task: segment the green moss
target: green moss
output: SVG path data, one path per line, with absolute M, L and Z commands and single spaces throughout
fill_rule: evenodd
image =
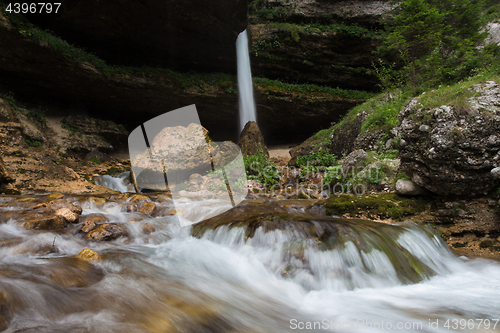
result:
M 404 198 L 392 193 L 388 193 L 375 196 L 349 196 L 345 195 L 339 196 L 334 196 L 321 202 L 325 208 L 328 215 L 349 215 L 354 216 L 359 213 L 365 214 L 369 217 L 390 218 L 396 220 L 401 220 L 406 216 L 410 216 L 425 210 L 429 202 L 422 199 L 418 199 Z

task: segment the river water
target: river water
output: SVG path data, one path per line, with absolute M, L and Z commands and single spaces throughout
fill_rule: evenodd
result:
M 407 222 L 393 225 L 354 220 L 350 221 L 322 215 L 320 209 L 287 201 L 247 203 L 223 216 L 224 224 L 212 219 L 208 224 L 181 227 L 177 215 L 159 214 L 155 217 L 122 209 L 132 198 L 67 196 L 69 200 L 84 208 L 81 220 L 91 214 L 101 214 L 114 223 L 125 224 L 130 236 L 106 242 L 88 242 L 78 230 L 79 223 L 60 231 L 25 230 L 19 225 L 24 210 L 47 199 L 46 195 L 27 197 L 0 197 L 0 326 L 7 332 L 331 332 L 500 332 L 500 266 L 498 262 L 456 257 L 431 227 Z M 85 247 L 100 253 L 102 259 L 90 263 L 74 258 Z M 174 207 L 167 197 L 149 196 L 156 204 L 156 211 L 168 211 Z M 143 225 L 154 226 L 155 232 L 146 233 Z

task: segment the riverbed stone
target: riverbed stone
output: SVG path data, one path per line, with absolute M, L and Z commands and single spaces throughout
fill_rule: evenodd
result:
M 54 212 L 62 208 L 65 208 L 78 215 L 80 215 L 83 211 L 82 207 L 76 205 L 66 199 L 55 199 L 57 200 L 50 201 L 47 205 L 45 209 L 47 212 L 54 211 Z
M 149 215 L 151 215 L 155 209 L 156 208 L 156 204 L 153 202 L 144 202 L 139 209 L 139 212 Z
M 80 257 L 69 257 L 59 258 L 53 259 L 47 267 L 48 273 L 42 272 L 42 274 L 46 273 L 48 278 L 57 285 L 64 288 L 82 288 L 93 284 L 101 280 L 104 275 L 101 269 L 91 263 L 91 258 L 96 255 L 89 252 L 89 256 L 87 260 L 83 258 L 84 254 Z
M 352 176 L 358 172 L 358 168 L 361 169 L 365 164 L 369 157 L 367 153 L 363 149 L 359 149 L 350 153 L 344 160 L 342 164 L 341 173 L 342 177 L 347 177 Z
M 156 231 L 155 227 L 152 225 L 148 224 L 144 224 L 142 227 L 144 233 L 146 234 L 150 234 Z
M 55 200 L 64 198 L 64 195 L 60 193 L 56 193 L 58 192 L 50 194 L 46 200 L 46 202 L 49 202 Z
M 84 221 L 82 225 L 79 229 L 82 232 L 87 233 L 96 228 L 97 227 L 97 223 L 91 220 L 86 220 L 88 221 Z
M 86 248 L 85 248 L 81 250 L 78 255 L 75 256 L 75 257 L 83 260 L 88 262 L 92 262 L 96 260 L 100 260 L 102 259 L 100 255 L 96 252 L 90 249 Z
M 48 214 L 46 212 L 45 215 L 40 215 L 28 218 L 29 219 L 24 220 L 23 225 L 22 223 L 23 228 L 27 229 L 46 230 L 52 230 L 65 228 L 67 225 L 67 221 L 61 216 L 56 215 L 53 213 Z
M 493 178 L 498 179 L 500 179 L 500 167 L 495 167 L 497 168 L 492 169 L 490 172 Z
M 128 230 L 126 226 L 120 224 L 110 223 L 104 223 L 88 233 L 84 238 L 93 241 L 108 241 L 116 239 L 120 237 L 125 237 L 129 235 Z
M 68 208 L 59 208 L 61 209 L 57 209 L 54 213 L 55 215 L 63 217 L 67 222 L 72 223 L 76 222 L 78 219 L 78 214 L 77 214 Z
M 0 290 L 0 330 L 3 330 L 2 331 L 8 327 L 8 324 L 10 320 L 9 305 L 7 301 L 7 298 L 3 291 Z

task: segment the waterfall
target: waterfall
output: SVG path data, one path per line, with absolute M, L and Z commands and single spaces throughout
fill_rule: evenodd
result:
M 244 127 L 248 121 L 256 121 L 256 111 L 253 93 L 252 79 L 249 54 L 247 31 L 245 30 L 238 36 L 236 44 L 237 54 L 238 89 L 239 91 L 239 106 L 240 132 Z

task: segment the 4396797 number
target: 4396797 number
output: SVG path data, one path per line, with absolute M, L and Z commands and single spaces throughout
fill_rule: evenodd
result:
M 9 3 L 6 8 L 6 12 L 11 13 L 19 14 L 20 13 L 33 13 L 31 14 L 40 13 L 38 14 L 45 13 L 49 14 L 52 13 L 57 13 L 62 3 Z

